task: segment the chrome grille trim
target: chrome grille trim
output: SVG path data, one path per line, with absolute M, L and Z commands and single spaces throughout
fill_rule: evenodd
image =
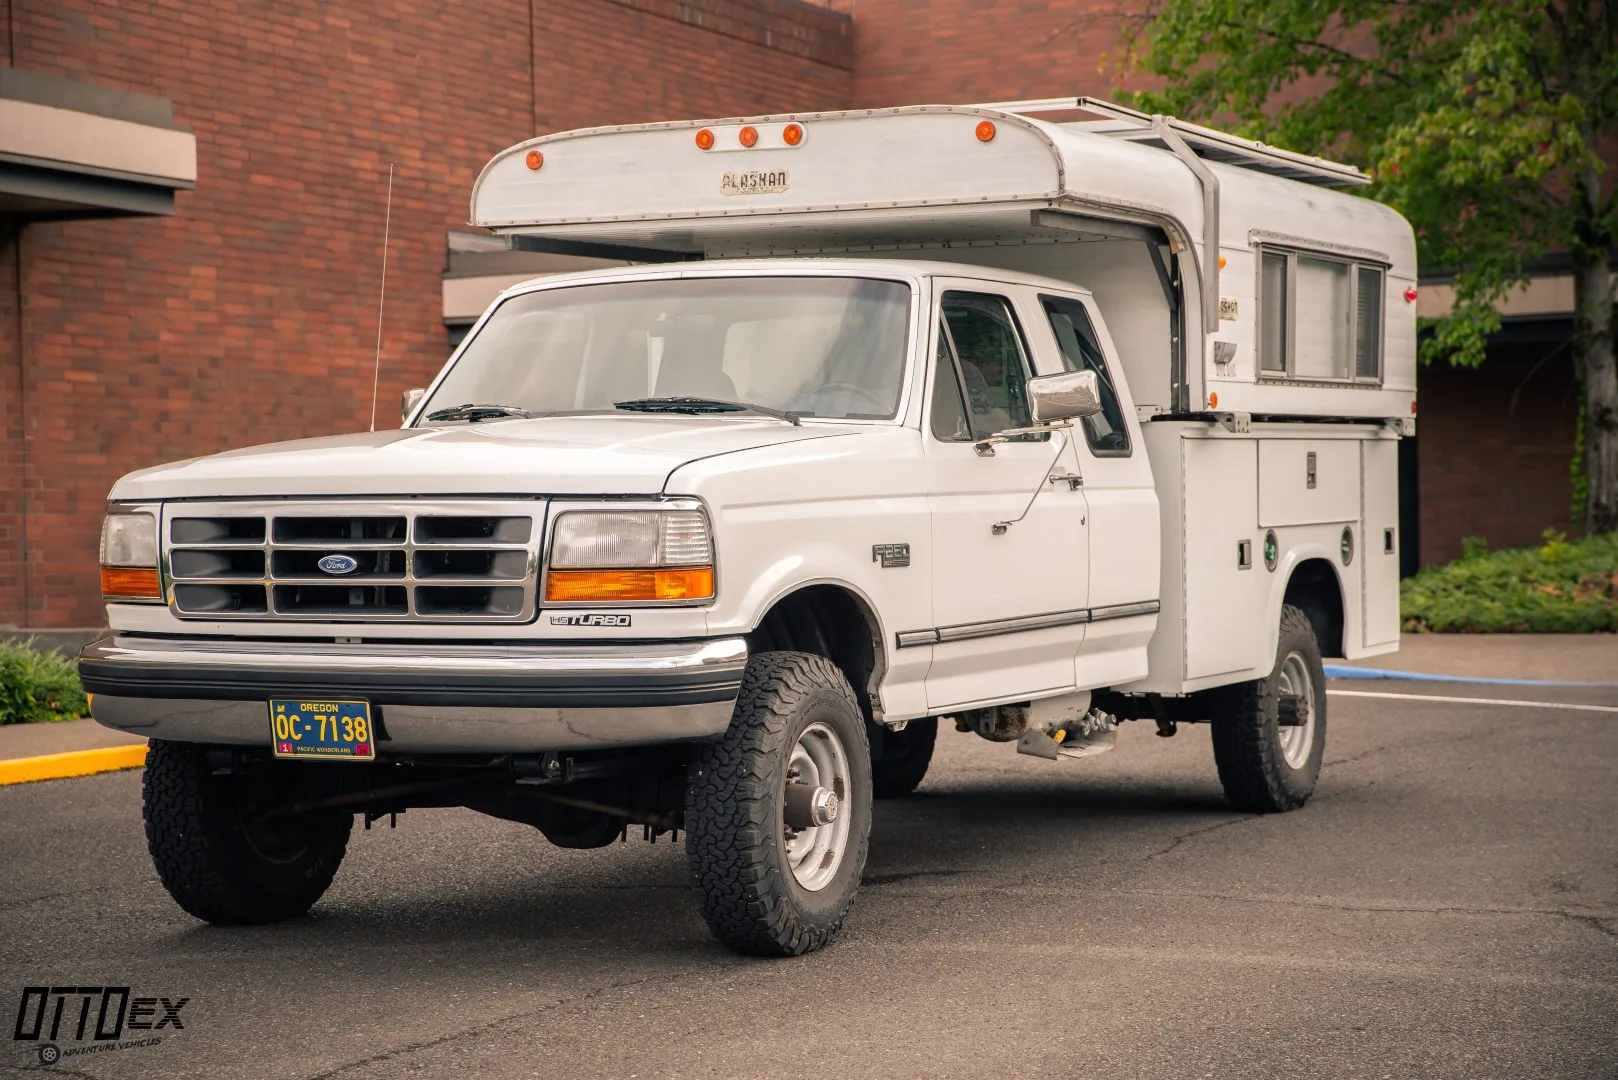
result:
M 384 499 L 173 502 L 165 505 L 160 526 L 162 571 L 167 605 L 176 618 L 319 622 L 526 623 L 535 617 L 547 499 Z M 316 566 L 304 567 L 312 555 L 349 555 L 360 565 L 353 574 L 324 573 Z M 321 523 L 338 523 L 355 537 L 309 538 L 301 534 Z M 366 529 L 390 519 L 403 519 L 397 536 L 369 536 Z M 219 534 L 207 540 L 207 521 L 221 522 Z M 228 603 L 234 596 L 234 606 L 208 610 L 203 602 Z M 187 521 L 180 540 L 175 539 L 177 521 Z M 518 519 L 529 519 L 525 540 Z M 299 587 L 326 587 L 311 595 Z M 466 535 L 479 530 L 481 522 L 488 536 Z M 293 540 L 277 540 L 277 534 L 298 536 Z

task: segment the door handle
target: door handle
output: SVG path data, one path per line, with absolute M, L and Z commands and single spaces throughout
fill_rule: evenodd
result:
M 1067 482 L 1071 491 L 1076 491 L 1082 486 L 1083 480 L 1081 475 L 1074 473 L 1070 473 L 1063 469 L 1058 468 L 1051 471 L 1047 479 L 1051 483 Z

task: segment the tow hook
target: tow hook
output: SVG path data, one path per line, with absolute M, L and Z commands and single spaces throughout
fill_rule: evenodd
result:
M 783 821 L 788 828 L 798 830 L 830 824 L 836 820 L 839 809 L 837 794 L 827 788 L 800 783 L 787 783 L 785 791 Z

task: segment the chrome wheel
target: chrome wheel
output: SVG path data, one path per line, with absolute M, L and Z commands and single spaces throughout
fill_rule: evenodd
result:
M 1277 688 L 1280 697 L 1278 712 L 1282 720 L 1295 719 L 1297 723 L 1291 723 L 1278 727 L 1278 740 L 1283 757 L 1289 767 L 1296 769 L 1302 768 L 1309 759 L 1314 740 L 1316 721 L 1315 696 L 1307 662 L 1300 652 L 1287 653 L 1278 673 Z
M 832 881 L 846 850 L 851 832 L 851 815 L 844 810 L 850 788 L 849 757 L 838 734 L 828 725 L 817 721 L 808 725 L 799 736 L 791 754 L 782 801 L 783 844 L 796 883 L 807 891 L 818 891 Z

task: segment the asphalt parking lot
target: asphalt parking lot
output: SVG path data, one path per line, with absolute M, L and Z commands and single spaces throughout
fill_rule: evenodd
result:
M 1045 762 L 950 731 L 918 796 L 879 805 L 865 885 L 844 933 L 830 949 L 798 960 L 760 961 L 730 955 L 710 940 L 689 899 L 681 847 L 634 841 L 599 852 L 561 852 L 529 828 L 454 810 L 419 810 L 355 836 L 336 884 L 308 918 L 264 929 L 217 929 L 196 923 L 172 905 L 147 861 L 139 815 L 139 771 L 0 788 L 0 1014 L 11 1024 L 24 985 L 130 985 L 136 995 L 190 998 L 159 1043 L 63 1059 L 54 1072 L 95 1077 L 383 1078 L 404 1076 L 549 1077 L 1611 1077 L 1618 1065 L 1618 712 L 1339 696 L 1331 698 L 1327 763 L 1316 797 L 1301 812 L 1268 818 L 1233 814 L 1223 803 L 1203 727 L 1160 740 L 1145 724 L 1126 725 L 1117 752 L 1087 761 Z M 1618 705 L 1618 690 L 1354 682 L 1333 683 L 1336 690 Z M 9 1042 L 0 1075 L 40 1075 L 33 1042 Z

